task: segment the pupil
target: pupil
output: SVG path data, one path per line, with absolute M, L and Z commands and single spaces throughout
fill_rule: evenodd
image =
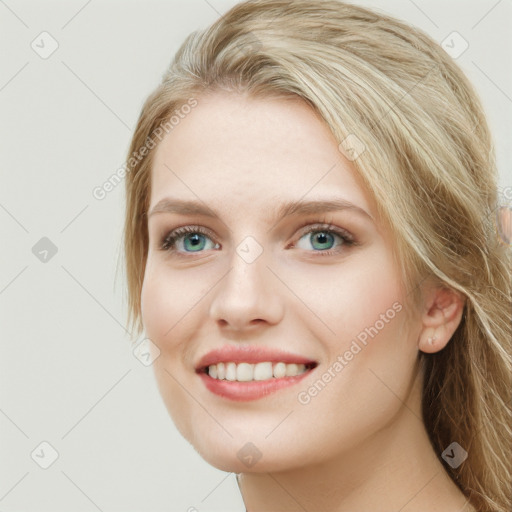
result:
M 191 234 L 193 235 L 189 235 L 187 239 L 190 245 L 188 245 L 193 247 L 191 248 L 197 247 L 199 246 L 201 242 L 200 237 L 202 235 L 195 234 Z
M 317 242 L 321 244 L 322 245 L 328 243 L 329 243 L 329 238 L 333 236 L 324 232 L 320 232 L 315 235 Z

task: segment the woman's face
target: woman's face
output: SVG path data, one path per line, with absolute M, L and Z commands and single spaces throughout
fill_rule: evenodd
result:
M 350 160 L 340 151 L 335 139 L 311 109 L 300 100 L 254 99 L 233 93 L 218 93 L 198 99 L 198 104 L 160 143 L 154 156 L 148 224 L 149 248 L 142 293 L 142 313 L 146 334 L 161 352 L 153 364 L 161 395 L 180 432 L 209 463 L 225 471 L 273 471 L 319 463 L 352 451 L 389 424 L 398 413 L 413 381 L 421 323 L 416 314 L 406 314 L 406 290 L 402 288 L 393 253 L 393 240 L 376 215 L 376 207 L 358 179 Z M 212 216 L 183 207 L 184 200 L 196 204 L 198 210 L 208 210 Z M 169 237 L 175 229 L 187 226 L 190 231 Z M 320 203 L 339 202 L 336 210 Z M 284 207 L 299 202 L 302 208 Z M 211 377 L 204 367 L 210 363 Z

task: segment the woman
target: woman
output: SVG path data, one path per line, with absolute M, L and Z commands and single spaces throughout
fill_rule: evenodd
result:
M 177 53 L 160 86 L 146 100 L 133 137 L 127 161 L 125 247 L 129 293 L 129 322 L 147 335 L 159 356 L 153 364 L 161 395 L 178 429 L 207 462 L 220 469 L 237 473 L 247 511 L 502 511 L 510 511 L 511 262 L 509 248 L 496 235 L 497 175 L 490 134 L 478 96 L 448 53 L 422 32 L 392 18 L 336 0 L 260 0 L 240 3 L 206 30 L 191 34 Z

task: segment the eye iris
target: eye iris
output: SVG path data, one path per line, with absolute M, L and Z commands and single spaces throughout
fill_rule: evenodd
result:
M 188 249 L 187 246 L 186 242 L 188 241 L 192 241 L 192 247 L 193 249 L 197 249 L 201 241 L 199 238 L 202 237 L 203 239 L 203 244 L 204 246 L 204 235 L 203 235 L 195 233 L 194 234 L 190 234 L 185 236 L 184 240 L 185 244 L 185 248 Z M 202 246 L 199 246 L 199 249 L 205 248 Z
M 325 232 L 318 232 L 312 235 L 314 240 L 313 241 L 319 240 L 317 241 L 322 245 L 333 241 L 334 239 L 333 235 Z M 323 246 L 319 248 L 322 249 L 331 248 L 329 247 L 323 247 Z M 327 238 L 327 242 L 326 241 Z

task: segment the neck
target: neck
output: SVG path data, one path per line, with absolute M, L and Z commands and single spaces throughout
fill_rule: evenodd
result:
M 446 472 L 433 450 L 421 417 L 420 405 L 421 401 L 419 379 L 407 403 L 416 406 L 404 405 L 389 423 L 362 443 L 341 452 L 333 452 L 333 456 L 320 464 L 303 466 L 285 471 L 262 473 L 242 473 L 237 480 L 248 512 L 289 512 L 321 510 L 325 512 L 355 512 L 371 510 L 386 512 L 428 510 L 432 512 L 457 512 L 469 510 L 467 500 Z

